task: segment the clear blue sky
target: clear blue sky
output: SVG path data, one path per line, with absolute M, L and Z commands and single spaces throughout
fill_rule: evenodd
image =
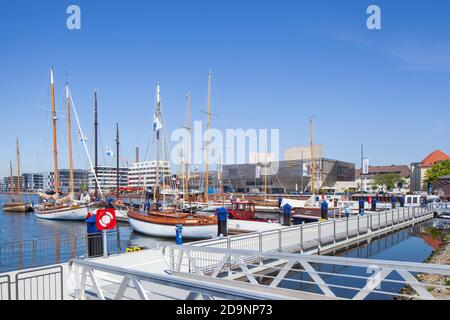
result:
M 325 157 L 359 163 L 360 144 L 364 143 L 371 164 L 408 164 L 422 159 L 428 153 L 439 148 L 449 152 L 450 86 L 450 2 L 446 0 L 392 1 L 335 0 L 331 1 L 240 1 L 228 0 L 202 1 L 100 1 L 2 0 L 0 4 L 0 113 L 2 133 L 0 159 L 0 175 L 8 174 L 8 160 L 14 157 L 15 136 L 21 138 L 23 171 L 42 171 L 51 169 L 48 76 L 50 66 L 55 66 L 58 108 L 63 108 L 63 86 L 67 72 L 83 126 L 92 143 L 92 90 L 99 89 L 101 145 L 114 145 L 115 122 L 120 121 L 122 136 L 122 152 L 131 162 L 136 144 L 140 146 L 142 158 L 150 138 L 154 100 L 155 84 L 161 82 L 166 125 L 169 132 L 185 122 L 185 93 L 192 90 L 192 120 L 205 119 L 201 111 L 206 109 L 207 75 L 209 68 L 214 72 L 213 111 L 213 126 L 220 128 L 281 128 L 281 149 L 308 142 L 308 117 L 313 113 L 315 121 L 315 142 L 324 144 Z M 382 30 L 372 32 L 366 28 L 366 8 L 371 4 L 379 4 L 382 10 Z M 80 5 L 82 12 L 82 30 L 72 32 L 66 28 L 66 7 L 71 4 Z M 64 115 L 59 120 L 61 167 L 67 167 Z M 88 166 L 79 140 L 75 148 L 77 167 Z M 102 154 L 101 163 L 112 164 L 112 160 Z

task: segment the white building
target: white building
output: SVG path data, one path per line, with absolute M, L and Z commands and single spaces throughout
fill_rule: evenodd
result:
M 128 175 L 128 187 L 152 187 L 155 185 L 157 177 L 156 174 L 156 161 L 145 161 L 143 162 L 136 162 L 129 168 Z M 159 161 L 160 178 L 161 182 L 169 179 L 171 175 L 168 161 Z
M 112 166 L 99 166 L 97 169 L 97 177 L 99 185 L 103 192 L 111 191 L 115 191 L 117 186 L 117 168 Z M 128 187 L 128 168 L 122 166 L 119 170 L 119 187 Z M 89 191 L 92 192 L 95 190 L 95 181 L 93 173 L 89 173 L 88 184 L 89 182 Z

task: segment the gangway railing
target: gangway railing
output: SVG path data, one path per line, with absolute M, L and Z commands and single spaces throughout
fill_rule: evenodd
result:
M 206 279 L 243 283 L 250 283 L 256 287 L 279 288 L 294 292 L 319 294 L 325 298 L 339 298 L 359 300 L 368 299 L 436 299 L 432 292 L 450 289 L 445 281 L 450 274 L 450 266 L 444 265 L 365 259 L 285 253 L 269 253 L 247 250 L 231 250 L 219 248 L 169 245 L 163 248 L 164 257 L 171 273 L 179 277 L 195 278 L 199 280 Z M 418 278 L 425 279 L 430 275 L 439 280 L 419 282 Z
M 171 299 L 180 300 L 193 300 L 200 299 L 211 300 L 218 299 L 261 300 L 265 299 L 276 300 L 295 299 L 299 294 L 292 297 L 286 296 L 286 290 L 282 289 L 270 290 L 256 290 L 253 285 L 243 283 L 239 285 L 229 281 L 209 281 L 210 279 L 198 279 L 194 277 L 179 277 L 167 274 L 157 274 L 129 268 L 115 266 L 90 260 L 75 259 L 70 262 L 70 277 L 72 281 L 72 289 L 71 296 L 80 300 L 90 299 L 107 300 L 156 300 Z M 299 296 L 304 299 L 320 299 L 320 295 L 305 293 Z
M 189 245 L 194 246 L 240 250 L 242 249 L 266 252 L 319 252 L 323 249 L 335 246 L 336 244 L 348 242 L 371 234 L 380 234 L 396 230 L 405 227 L 433 218 L 433 212 L 424 207 L 403 207 L 385 211 L 379 211 L 375 212 L 367 211 L 364 215 L 360 215 L 339 219 L 335 219 L 324 222 L 320 221 L 319 222 L 303 224 L 260 232 L 255 232 L 219 238 L 191 242 Z

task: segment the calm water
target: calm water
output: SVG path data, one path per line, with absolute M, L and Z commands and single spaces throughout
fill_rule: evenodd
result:
M 57 221 L 37 219 L 33 212 L 27 213 L 13 213 L 3 212 L 1 208 L 2 202 L 8 198 L 2 194 L 0 197 L 0 246 L 10 242 L 47 238 L 60 239 L 68 239 L 76 237 L 82 237 L 86 235 L 86 223 L 74 221 Z M 156 247 L 158 243 L 162 242 L 167 243 L 172 243 L 176 240 L 161 239 L 149 237 L 133 232 L 132 228 L 126 223 L 119 223 L 119 230 L 121 245 L 122 249 L 131 246 L 138 246 L 148 248 L 152 248 Z M 23 201 L 38 203 L 38 196 L 25 196 Z M 174 239 L 175 239 L 175 229 L 174 231 Z
M 329 254 L 346 257 L 385 260 L 417 262 L 422 262 L 432 255 L 433 249 L 419 235 L 420 231 L 432 223 L 426 223 L 415 227 L 399 231 L 373 241 L 367 244 L 339 253 Z M 346 267 L 329 265 L 316 266 L 319 271 L 326 272 L 367 277 L 374 272 L 365 268 L 351 267 Z M 328 284 L 362 288 L 367 282 L 363 279 L 354 279 L 336 276 L 327 276 L 324 280 Z M 322 294 L 321 290 L 316 286 L 288 281 L 284 281 L 279 286 L 293 289 L 300 288 L 307 291 Z M 352 290 L 339 288 L 333 288 L 331 289 L 337 296 L 350 298 L 354 296 L 356 292 Z M 404 287 L 400 284 L 382 283 L 381 290 L 397 293 Z M 377 300 L 390 300 L 394 298 L 391 296 L 373 293 L 366 298 Z M 312 279 L 304 273 L 297 273 L 288 278 L 305 281 L 312 281 Z M 395 271 L 386 279 L 393 280 L 402 280 Z

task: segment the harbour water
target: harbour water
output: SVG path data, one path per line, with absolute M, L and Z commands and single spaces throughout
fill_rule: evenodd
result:
M 16 268 L 22 268 L 49 263 L 63 262 L 71 257 L 72 252 L 78 253 L 84 253 L 85 240 L 87 228 L 86 223 L 75 221 L 59 221 L 38 219 L 33 212 L 23 213 L 16 213 L 4 212 L 1 210 L 3 201 L 9 198 L 4 195 L 0 195 L 0 271 L 10 270 Z M 134 232 L 129 224 L 125 223 L 118 223 L 118 237 L 113 240 L 119 239 L 120 243 L 119 250 L 124 252 L 127 247 L 156 248 L 159 243 L 175 243 L 175 229 L 174 232 L 174 239 L 164 239 L 151 237 Z M 26 195 L 24 201 L 37 203 L 38 199 L 37 196 Z M 38 263 L 33 263 L 30 251 L 36 252 Z M 36 246 L 33 251 L 32 245 Z M 38 245 L 33 244 L 34 240 Z M 73 247 L 76 242 L 76 248 Z

